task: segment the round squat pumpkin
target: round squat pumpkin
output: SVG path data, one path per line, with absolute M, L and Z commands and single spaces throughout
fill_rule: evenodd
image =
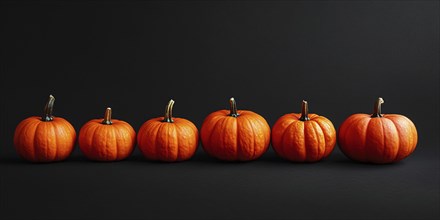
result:
M 257 159 L 267 151 L 270 141 L 270 127 L 264 118 L 258 114 L 254 112 L 246 110 L 237 110 L 236 102 L 233 97 L 230 100 L 230 110 L 221 110 L 213 112 L 206 117 L 202 125 L 201 132 L 201 140 L 204 151 L 211 156 L 221 160 L 230 161 L 249 161 Z
M 74 147 L 76 136 L 75 128 L 66 120 L 60 117 L 53 116 L 53 108 L 55 99 L 51 94 L 44 110 L 44 114 L 42 117 L 34 116 L 28 118 L 20 122 L 16 128 L 14 136 L 14 145 L 19 156 L 28 161 L 35 162 L 51 162 L 64 160 L 70 155 Z
M 271 137 L 272 147 L 279 156 L 285 159 L 296 162 L 316 162 L 328 156 L 334 149 L 336 142 L 336 131 L 331 121 L 325 117 L 308 113 L 308 105 L 307 101 L 303 101 L 301 114 L 293 113 L 286 114 L 277 120 L 272 129 Z
M 188 160 L 193 156 L 198 146 L 198 128 L 190 121 L 183 118 L 172 117 L 172 110 L 175 102 L 171 99 L 165 109 L 165 116 L 151 119 L 145 122 L 140 128 L 137 136 L 138 146 L 143 155 L 150 160 L 168 162 L 174 162 Z
M 130 156 L 133 151 L 136 139 L 136 134 L 131 125 L 124 121 L 111 118 L 112 112 L 111 108 L 107 108 L 103 119 L 94 119 L 89 121 L 85 124 L 82 127 L 79 134 L 79 146 L 81 151 L 88 159 L 98 161 L 116 161 L 125 159 Z
M 338 144 L 343 153 L 348 157 L 356 161 L 381 164 L 386 163 L 391 163 L 399 161 L 409 156 L 416 148 L 418 137 L 416 128 L 413 122 L 405 116 L 397 114 L 381 114 L 381 106 L 384 102 L 382 98 L 378 98 L 374 106 L 374 114 L 353 114 L 344 121 L 340 127 L 338 133 Z

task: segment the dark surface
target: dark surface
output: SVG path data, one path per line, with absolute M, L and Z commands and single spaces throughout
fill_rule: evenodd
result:
M 1 103 L 0 156 L 0 219 L 287 219 L 436 219 L 440 218 L 439 141 L 439 1 L 309 1 L 274 2 L 254 1 L 213 1 L 203 2 L 181 1 L 77 2 L 73 1 L 47 2 L 0 2 Z M 49 94 L 56 96 L 55 115 L 68 119 L 77 130 L 89 119 L 101 117 L 106 107 L 111 105 L 115 117 L 129 122 L 137 130 L 145 120 L 163 114 L 164 107 L 171 97 L 176 101 L 174 115 L 192 120 L 199 128 L 205 116 L 215 110 L 227 108 L 229 97 L 235 96 L 239 108 L 252 110 L 264 116 L 272 127 L 277 118 L 286 113 L 299 111 L 302 99 L 308 100 L 311 110 L 332 120 L 336 128 L 351 114 L 359 112 L 371 113 L 374 102 L 379 95 L 384 98 L 383 112 L 404 114 L 416 124 L 420 141 L 414 154 L 400 163 L 389 165 L 371 165 L 351 162 L 336 148 L 329 158 L 319 163 L 305 164 L 290 163 L 279 159 L 271 149 L 257 161 L 245 163 L 223 163 L 210 158 L 200 149 L 191 161 L 169 164 L 144 161 L 137 150 L 128 160 L 114 163 L 98 163 L 85 160 L 77 148 L 68 161 L 49 164 L 31 164 L 20 160 L 13 149 L 12 139 L 15 126 L 27 116 L 40 115 Z

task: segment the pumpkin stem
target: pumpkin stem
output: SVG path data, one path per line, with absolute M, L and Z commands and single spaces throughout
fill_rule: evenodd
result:
M 108 107 L 105 112 L 104 118 L 102 122 L 102 124 L 111 125 L 112 123 L 111 119 L 112 111 L 110 107 Z
M 301 116 L 299 120 L 304 121 L 308 121 L 311 119 L 308 116 L 309 111 L 308 109 L 308 105 L 307 101 L 303 100 L 302 103 L 302 105 Z
M 55 99 L 54 96 L 50 95 L 49 98 L 49 99 L 46 104 L 44 110 L 44 114 L 41 119 L 43 121 L 52 121 L 53 119 L 53 108 Z
M 172 118 L 172 112 L 173 106 L 175 102 L 175 101 L 171 99 L 167 105 L 166 104 L 165 115 L 163 121 L 163 122 L 167 122 L 172 123 L 174 122 Z
M 374 107 L 374 112 L 371 116 L 372 118 L 377 117 L 383 117 L 382 113 L 381 112 L 381 106 L 384 102 L 384 101 L 380 96 L 376 101 Z
M 236 117 L 238 117 L 239 116 L 236 103 L 235 99 L 232 96 L 229 101 L 230 103 L 230 112 L 229 116 Z

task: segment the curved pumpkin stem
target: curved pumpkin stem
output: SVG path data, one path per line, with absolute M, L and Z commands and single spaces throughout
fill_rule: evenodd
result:
M 299 120 L 304 121 L 308 121 L 311 119 L 308 116 L 309 111 L 308 110 L 308 105 L 307 101 L 303 100 L 302 103 L 302 105 L 301 116 Z
M 49 98 L 49 99 L 46 104 L 44 110 L 44 114 L 41 119 L 43 121 L 52 121 L 53 119 L 53 108 L 55 99 L 54 96 L 50 95 Z
M 380 96 L 376 101 L 374 107 L 374 113 L 370 116 L 374 118 L 375 117 L 383 117 L 383 116 L 381 112 L 381 106 L 384 102 L 384 101 Z
M 239 116 L 236 103 L 235 99 L 232 96 L 229 101 L 230 103 L 230 112 L 229 116 L 236 117 L 238 117 Z
M 171 99 L 167 105 L 165 111 L 165 115 L 163 121 L 163 122 L 167 122 L 172 123 L 174 122 L 172 118 L 172 112 L 173 106 L 175 102 L 175 101 Z
M 102 124 L 110 125 L 112 124 L 111 117 L 112 113 L 112 109 L 109 107 L 108 107 L 105 112 L 104 118 L 102 122 Z

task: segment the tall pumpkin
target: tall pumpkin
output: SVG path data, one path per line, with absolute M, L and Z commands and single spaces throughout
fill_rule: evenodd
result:
M 279 156 L 285 159 L 296 162 L 316 162 L 328 156 L 333 150 L 336 143 L 336 131 L 331 121 L 325 117 L 314 114 L 308 114 L 308 102 L 303 100 L 301 114 L 293 113 L 287 114 L 279 118 L 273 126 L 271 137 L 272 147 Z
M 270 127 L 264 118 L 258 114 L 247 110 L 237 110 L 236 102 L 234 98 L 230 98 L 230 110 L 219 110 L 208 115 L 203 122 L 201 130 L 201 138 L 203 149 L 210 155 L 220 160 L 233 161 L 248 161 L 257 159 L 267 151 L 270 141 Z
M 136 134 L 131 125 L 124 121 L 111 118 L 112 112 L 111 108 L 107 108 L 103 119 L 94 119 L 89 121 L 85 124 L 82 127 L 79 134 L 79 146 L 81 151 L 88 159 L 98 161 L 116 161 L 126 159 L 133 151 L 136 139 Z
M 198 146 L 198 128 L 190 121 L 183 118 L 177 118 L 172 116 L 172 110 L 174 105 L 174 101 L 170 100 L 166 108 L 164 117 L 159 117 L 148 120 L 140 128 L 137 136 L 138 146 L 143 155 L 150 160 L 169 162 L 174 162 L 188 160 L 193 156 Z
M 343 153 L 348 157 L 356 161 L 374 163 L 391 163 L 399 161 L 409 156 L 416 148 L 418 137 L 416 128 L 413 122 L 405 116 L 397 114 L 381 114 L 381 106 L 384 102 L 382 98 L 378 98 L 374 106 L 374 112 L 372 115 L 368 114 L 354 114 L 347 118 L 342 124 L 339 129 L 338 136 L 338 144 Z
M 19 156 L 26 160 L 33 162 L 51 162 L 64 160 L 70 155 L 74 147 L 76 136 L 75 128 L 66 120 L 60 117 L 53 116 L 53 108 L 55 99 L 51 94 L 47 103 L 44 109 L 44 113 L 42 117 L 37 116 L 33 116 L 21 121 L 15 129 L 14 138 L 14 145 Z

